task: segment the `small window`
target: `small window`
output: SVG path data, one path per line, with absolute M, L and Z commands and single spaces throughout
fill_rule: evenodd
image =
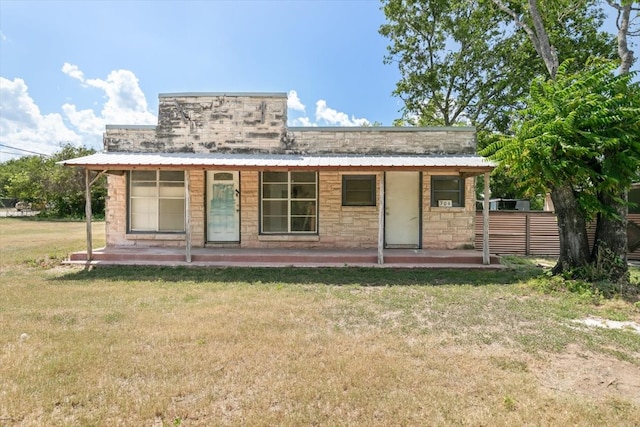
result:
M 376 175 L 342 175 L 342 206 L 376 206 Z
M 464 184 L 465 180 L 461 177 L 457 176 L 431 176 L 431 206 L 436 207 L 440 206 L 445 207 L 464 207 Z

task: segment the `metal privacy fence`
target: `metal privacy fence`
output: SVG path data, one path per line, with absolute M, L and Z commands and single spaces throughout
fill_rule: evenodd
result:
M 489 222 L 489 238 L 490 252 L 496 254 L 537 255 L 544 256 L 557 256 L 559 252 L 559 241 L 556 216 L 553 212 L 533 211 L 491 211 Z M 481 251 L 483 217 L 481 212 L 477 212 L 475 232 L 476 236 L 477 248 Z M 640 248 L 628 253 L 628 260 L 640 260 Z M 595 224 L 591 224 L 587 229 L 589 241 L 593 241 L 595 230 Z M 640 225 L 640 214 L 629 214 L 629 220 Z

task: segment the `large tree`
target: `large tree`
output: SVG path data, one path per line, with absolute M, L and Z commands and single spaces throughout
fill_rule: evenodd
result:
M 456 123 L 441 120 L 450 116 L 446 111 L 452 106 L 463 110 L 453 117 L 464 117 L 466 110 L 473 113 L 465 115 L 479 128 L 480 146 L 495 138 L 495 134 L 486 137 L 484 130 L 508 132 L 510 122 L 504 118 L 522 106 L 518 100 L 535 75 L 555 79 L 561 59 L 575 58 L 565 65 L 565 73 L 580 70 L 591 56 L 614 58 L 616 54 L 615 38 L 599 31 L 604 16 L 599 2 L 594 0 L 496 0 L 454 1 L 447 5 L 436 0 L 411 1 L 391 0 L 385 4 L 385 12 L 390 22 L 380 30 L 392 40 L 387 61 L 398 59 L 402 77 L 396 88 L 396 94 L 408 100 L 405 113 L 420 118 L 419 124 L 431 124 L 423 116 L 434 117 L 449 125 Z M 626 277 L 626 187 L 622 180 L 616 179 L 616 170 L 605 171 L 604 162 L 593 165 L 602 177 L 608 173 L 611 178 L 598 185 L 596 196 L 599 201 L 597 243 L 591 251 L 586 236 L 586 216 L 578 194 L 581 184 L 575 184 L 572 180 L 556 181 L 549 188 L 558 216 L 561 253 L 554 271 L 558 273 L 591 263 L 606 256 L 611 260 L 622 260 L 611 278 L 618 279 Z M 482 102 L 491 89 L 505 84 L 491 79 L 473 81 L 471 86 L 455 84 L 461 79 L 457 68 L 447 65 L 469 55 L 462 49 L 455 51 L 457 36 L 452 27 L 465 24 L 459 20 L 442 19 L 443 25 L 424 28 L 421 18 L 412 18 L 413 14 L 420 14 L 432 4 L 444 9 L 443 17 L 455 16 L 459 9 L 477 11 L 468 17 L 479 21 L 465 23 L 483 31 L 492 28 L 484 39 L 490 42 L 484 46 L 476 40 L 468 43 L 465 48 L 478 48 L 492 59 L 487 62 L 473 62 L 465 65 L 480 68 L 472 75 L 491 76 L 496 63 L 491 61 L 506 54 L 502 69 L 511 81 L 510 94 Z M 623 63 L 632 63 L 626 43 L 632 2 L 625 0 L 620 4 L 607 0 L 608 4 L 620 10 L 617 51 Z M 600 157 L 615 159 L 619 154 L 615 148 L 600 147 Z M 414 57 L 422 50 L 428 50 L 430 61 L 421 65 Z M 471 93 L 479 97 L 478 102 L 466 102 L 469 96 L 461 96 L 470 86 L 474 89 Z M 424 32 L 439 43 L 419 44 Z M 493 49 L 505 40 L 510 44 L 511 51 Z M 502 109 L 490 107 L 493 100 L 503 104 Z M 452 102 L 433 102 L 451 97 Z M 461 32 L 464 38 L 474 34 Z M 518 60 L 524 57 L 528 59 L 524 64 Z M 441 52 L 432 53 L 432 48 Z
M 618 281 L 626 270 L 626 260 L 614 257 L 591 259 L 586 232 L 586 222 L 611 210 L 608 199 L 614 199 L 622 188 L 628 188 L 637 177 L 640 164 L 640 85 L 631 83 L 631 74 L 615 75 L 616 63 L 594 60 L 587 63 L 582 71 L 569 71 L 571 60 L 561 64 L 554 74 L 554 78 L 538 78 L 531 85 L 530 94 L 525 101 L 527 107 L 518 113 L 513 129 L 513 136 L 505 136 L 485 149 L 483 154 L 491 154 L 493 159 L 497 160 L 506 173 L 521 177 L 527 185 L 541 190 L 550 189 L 557 213 L 560 233 L 561 254 L 554 269 L 556 273 L 590 265 L 610 279 Z M 602 278 L 600 273 L 590 278 Z M 580 275 L 584 270 L 574 270 Z
M 599 185 L 596 193 L 599 203 L 594 244 L 590 252 L 586 238 L 575 239 L 585 233 L 582 222 L 574 219 L 580 215 L 580 207 L 574 194 L 582 189 L 582 184 L 572 186 L 570 181 L 565 181 L 563 185 L 557 183 L 551 188 L 551 194 L 558 216 L 560 236 L 560 257 L 554 269 L 556 273 L 582 266 L 589 263 L 593 266 L 607 265 L 609 279 L 616 281 L 625 281 L 628 276 L 627 253 L 627 196 L 630 185 L 625 178 L 619 176 L 625 162 L 634 163 L 633 153 L 622 151 L 615 145 L 600 144 L 599 162 L 590 162 L 589 167 L 594 168 L 596 173 L 607 177 L 608 185 Z M 513 19 L 514 23 L 525 32 L 533 44 L 539 57 L 545 65 L 549 77 L 555 80 L 559 62 L 558 53 L 549 36 L 553 30 L 553 25 L 546 24 L 539 5 L 545 6 L 545 0 L 528 0 L 525 9 L 515 8 L 501 0 L 492 0 L 500 9 Z M 630 33 L 630 17 L 635 1 L 623 0 L 619 5 L 612 0 L 607 0 L 608 4 L 618 10 L 617 28 L 617 43 L 621 75 L 627 74 L 633 61 L 633 52 L 628 48 L 627 37 Z M 607 168 L 608 163 L 615 166 Z M 634 176 L 637 180 L 637 168 Z
M 627 238 L 628 208 L 628 187 L 618 186 L 617 191 L 610 193 L 606 191 L 600 193 L 599 198 L 602 205 L 607 209 L 598 214 L 595 237 L 595 244 L 592 250 L 592 260 L 609 262 L 610 257 L 619 258 L 620 262 L 611 264 L 615 266 L 612 276 L 618 280 L 626 276 L 627 270 L 627 259 L 626 254 L 628 246 Z M 623 75 L 629 73 L 634 60 L 634 53 L 629 47 L 628 36 L 640 36 L 640 24 L 637 20 L 640 3 L 627 0 L 616 2 L 612 0 L 606 0 L 608 5 L 616 11 L 617 17 L 616 21 L 618 54 L 620 61 L 619 73 Z M 615 157 L 618 153 L 609 149 L 603 155 L 609 157 Z M 635 12 L 635 26 L 632 16 Z M 614 167 L 613 174 L 617 171 Z
M 455 125 L 461 123 L 473 124 L 481 134 L 485 130 L 505 132 L 508 128 L 511 113 L 520 106 L 518 100 L 525 95 L 534 77 L 545 73 L 545 66 L 540 60 L 535 41 L 506 13 L 490 0 L 383 0 L 383 10 L 388 22 L 380 27 L 380 33 L 390 40 L 385 62 L 398 64 L 401 77 L 393 93 L 404 101 L 402 122 L 423 125 Z M 577 67 L 592 55 L 611 58 L 615 56 L 616 47 L 612 36 L 599 31 L 605 16 L 595 0 L 554 0 L 544 3 L 543 25 L 550 29 L 548 37 L 556 55 L 563 58 L 574 57 L 579 59 Z M 511 1 L 522 22 L 527 23 L 525 3 Z

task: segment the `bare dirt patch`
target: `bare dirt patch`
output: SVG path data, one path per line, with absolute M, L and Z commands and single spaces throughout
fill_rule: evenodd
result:
M 614 357 L 585 350 L 576 345 L 570 345 L 563 354 L 550 354 L 547 362 L 535 368 L 534 372 L 543 387 L 556 391 L 567 393 L 575 393 L 597 399 L 618 398 L 627 399 L 640 405 L 640 367 L 628 362 L 619 360 Z

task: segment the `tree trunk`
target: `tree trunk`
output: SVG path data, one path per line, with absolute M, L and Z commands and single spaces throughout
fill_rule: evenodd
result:
M 555 275 L 569 270 L 587 265 L 589 261 L 589 247 L 586 230 L 586 226 L 584 217 L 580 211 L 575 195 L 572 188 L 569 184 L 563 184 L 552 189 L 551 196 L 556 212 L 558 223 L 560 246 L 560 254 L 557 262 L 552 271 Z
M 613 199 L 611 195 L 604 193 L 599 196 L 601 202 L 615 210 L 617 218 L 609 217 L 599 214 L 597 222 L 594 243 L 592 251 L 591 262 L 598 271 L 606 271 L 607 274 L 606 279 L 615 282 L 624 282 L 628 281 L 628 265 L 627 261 L 628 243 L 627 239 L 628 209 L 626 202 L 627 200 L 627 191 L 625 190 L 617 195 L 625 202 L 619 202 Z
M 599 214 L 597 220 L 596 231 L 591 261 L 596 268 L 608 268 L 608 279 L 617 282 L 629 281 L 627 260 L 628 244 L 627 238 L 628 208 L 627 204 L 628 196 L 628 189 L 622 189 L 617 195 L 623 202 L 616 201 L 612 195 L 604 193 L 598 195 L 602 204 L 611 207 L 616 213 L 619 218 L 606 217 Z M 631 3 L 624 5 L 608 0 L 609 5 L 618 11 L 617 24 L 617 33 L 618 53 L 621 61 L 620 66 L 620 74 L 628 74 L 634 59 L 634 52 L 629 49 L 627 39 L 632 8 Z

